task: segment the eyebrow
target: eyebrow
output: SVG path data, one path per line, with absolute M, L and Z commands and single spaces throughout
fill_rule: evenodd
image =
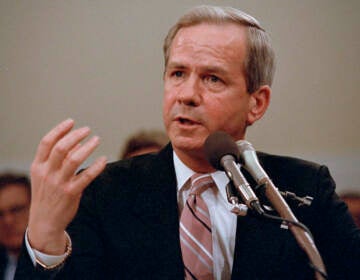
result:
M 221 67 L 208 65 L 204 65 L 197 68 L 201 69 L 201 71 L 213 73 L 217 73 L 228 76 L 228 72 Z M 167 67 L 167 69 L 184 69 L 188 68 L 184 63 L 176 62 L 170 62 Z
M 168 63 L 168 64 L 166 68 L 170 68 L 183 69 L 187 68 L 183 63 L 175 62 L 172 62 Z

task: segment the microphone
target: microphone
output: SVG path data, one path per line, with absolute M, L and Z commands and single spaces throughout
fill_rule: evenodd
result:
M 251 144 L 244 140 L 240 140 L 236 142 L 238 148 L 242 165 L 250 174 L 254 178 L 258 185 L 263 185 L 265 190 L 265 194 L 268 199 L 274 208 L 279 214 L 283 218 L 294 223 L 298 223 L 297 219 L 278 190 L 260 164 L 255 150 Z M 326 271 L 321 257 L 315 245 L 311 236 L 301 228 L 290 224 L 290 229 L 301 248 L 305 251 L 315 268 L 319 268 L 315 273 L 317 279 L 323 279 L 323 275 L 326 275 Z
M 240 140 L 236 142 L 238 147 L 240 155 L 240 161 L 245 169 L 246 169 L 259 185 L 268 184 L 272 183 L 271 180 L 262 167 L 259 162 L 257 157 L 256 152 L 252 145 L 248 142 L 244 140 Z M 314 197 L 310 197 L 312 196 L 299 197 L 294 193 L 286 191 L 283 192 L 279 191 L 283 198 L 289 198 L 298 201 L 301 205 L 310 206 Z
M 260 164 L 255 150 L 252 145 L 252 144 L 247 141 L 243 140 L 238 140 L 236 144 L 238 148 L 240 161 L 242 165 L 250 174 L 255 180 L 259 186 L 261 185 L 265 186 L 265 194 L 269 200 L 272 204 L 272 205 L 282 218 L 285 218 L 297 222 L 296 218 L 278 190 Z
M 240 195 L 244 203 L 251 209 L 255 210 L 258 214 L 262 215 L 264 211 L 261 206 L 258 199 L 255 194 L 252 190 L 249 184 L 241 172 L 237 164 L 239 156 L 239 151 L 236 144 L 230 136 L 226 133 L 221 131 L 217 131 L 209 135 L 204 144 L 205 155 L 212 166 L 217 169 L 225 172 L 228 177 L 233 183 L 233 184 Z
M 259 186 L 261 185 L 265 186 L 265 194 L 275 209 L 281 217 L 297 222 L 296 218 L 289 207 L 286 202 L 265 171 L 260 164 L 255 150 L 251 143 L 244 140 L 240 140 L 236 142 L 240 156 L 239 158 L 242 165 L 250 174 L 255 180 Z
M 243 140 L 240 140 L 236 142 L 236 143 L 239 153 L 239 158 L 242 165 L 250 174 L 255 180 L 259 185 L 265 183 L 270 180 L 269 176 L 266 173 L 260 164 L 258 160 L 258 158 L 256 154 L 256 150 L 253 148 L 252 144 L 247 141 Z

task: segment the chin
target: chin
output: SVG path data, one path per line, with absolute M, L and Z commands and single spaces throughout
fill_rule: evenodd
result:
M 195 139 L 192 137 L 177 136 L 177 137 L 172 138 L 171 141 L 173 147 L 178 150 L 185 151 L 195 151 L 202 150 L 203 148 L 204 141 L 199 139 Z
M 180 125 L 176 122 L 168 126 L 168 134 L 172 144 L 175 150 L 178 150 L 187 153 L 191 153 L 193 152 L 198 153 L 202 151 L 204 143 L 209 133 L 208 129 L 205 126 L 201 125 L 188 126 Z

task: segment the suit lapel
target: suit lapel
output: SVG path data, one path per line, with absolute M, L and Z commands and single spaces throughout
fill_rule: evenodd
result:
M 169 144 L 165 149 L 160 152 L 148 166 L 149 168 L 145 168 L 146 174 L 141 177 L 142 182 L 136 186 L 138 194 L 134 203 L 133 212 L 140 220 L 146 230 L 156 233 L 157 243 L 160 247 L 158 252 L 156 261 L 163 264 L 163 272 L 167 275 L 175 274 L 181 276 L 183 272 L 183 268 L 181 253 L 179 235 L 179 219 L 177 203 L 177 197 L 176 178 L 173 164 L 172 149 Z
M 0 279 L 4 279 L 1 277 L 4 277 L 5 268 L 7 263 L 7 259 L 6 252 L 4 248 L 0 247 Z
M 133 210 L 147 226 L 156 227 L 160 225 L 167 226 L 172 226 L 178 223 L 177 197 L 176 184 L 176 178 L 173 164 L 171 147 L 167 147 L 148 165 L 149 167 L 142 176 L 140 183 L 137 186 L 137 196 L 134 205 Z
M 264 279 L 264 275 L 270 275 L 280 266 L 282 253 L 286 249 L 286 245 L 289 240 L 291 240 L 291 233 L 285 229 L 281 229 L 279 224 L 261 218 L 255 217 L 251 214 L 246 215 L 248 216 L 238 218 L 236 240 L 234 260 L 233 266 L 232 279 Z
M 263 218 L 256 217 L 251 212 L 247 216 L 238 218 L 235 251 L 232 276 L 232 279 L 287 279 L 288 275 L 283 272 L 294 270 L 291 265 L 304 263 L 304 256 L 302 251 L 298 246 L 290 230 L 280 228 L 280 223 Z M 267 161 L 267 155 L 260 152 L 258 155 L 260 163 L 264 168 L 268 174 L 276 179 L 278 174 L 281 174 L 282 170 L 279 170 Z M 264 204 L 271 205 L 263 192 L 257 192 L 258 199 Z M 255 181 L 251 178 L 250 174 L 243 170 L 244 174 L 251 186 L 256 187 Z M 275 212 L 271 214 L 278 215 Z

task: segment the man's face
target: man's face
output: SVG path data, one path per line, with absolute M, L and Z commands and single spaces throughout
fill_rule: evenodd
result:
M 169 58 L 164 77 L 164 88 L 163 117 L 165 126 L 175 151 L 179 154 L 184 153 L 189 155 L 202 157 L 204 142 L 210 133 L 219 130 L 225 131 L 236 140 L 243 138 L 248 121 L 250 95 L 247 91 L 244 70 L 244 63 L 246 48 L 246 29 L 240 26 L 229 23 L 221 25 L 207 24 L 201 24 L 180 29 L 175 37 L 171 46 Z
M 16 184 L 11 184 L 0 189 L 0 244 L 6 248 L 11 251 L 16 251 L 20 249 L 22 244 L 23 239 L 23 235 L 27 226 L 29 211 L 30 200 L 30 196 L 28 192 L 24 186 Z

